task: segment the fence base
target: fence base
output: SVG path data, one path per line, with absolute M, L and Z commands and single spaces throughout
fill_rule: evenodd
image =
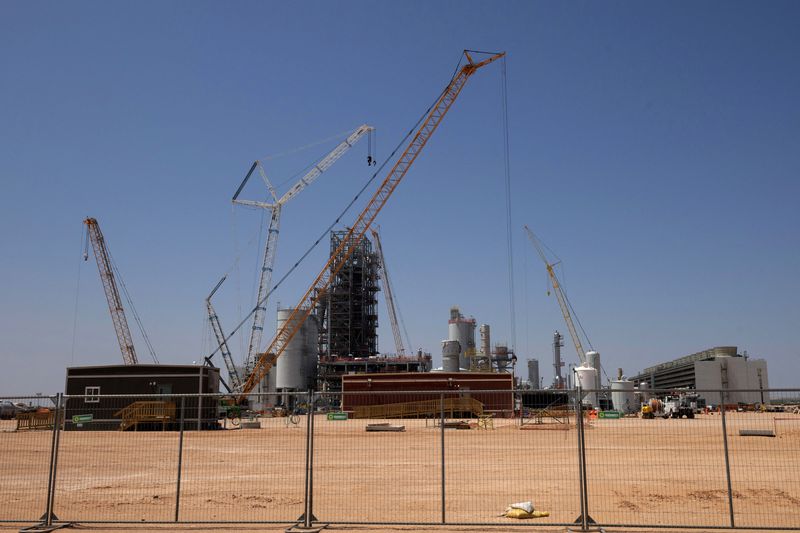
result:
M 20 533 L 43 532 L 49 532 L 64 528 L 70 527 L 74 524 L 70 522 L 55 524 L 47 524 L 47 516 L 43 515 L 41 523 L 31 526 L 24 527 L 19 530 Z M 54 514 L 51 515 L 52 520 L 58 520 L 58 517 Z
M 579 525 L 581 529 L 572 529 L 572 526 L 566 530 L 569 533 L 585 533 L 589 532 L 598 533 L 605 533 L 605 530 L 597 524 L 597 523 L 591 516 L 587 515 L 586 520 L 587 527 L 585 529 L 582 525 L 584 521 L 583 518 L 583 514 L 575 520 L 574 524 Z
M 285 530 L 286 533 L 298 533 L 302 532 L 309 533 L 314 533 L 319 532 L 329 526 L 327 524 L 306 526 L 301 523 L 299 523 Z

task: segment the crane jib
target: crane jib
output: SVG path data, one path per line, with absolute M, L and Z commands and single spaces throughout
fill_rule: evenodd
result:
M 498 53 L 475 64 L 467 53 L 469 62 L 460 69 L 434 104 L 412 139 L 336 250 L 334 251 L 320 273 L 294 309 L 266 350 L 260 356 L 242 389 L 239 401 L 244 401 L 246 397 L 264 377 L 311 313 L 323 292 L 327 289 L 333 276 L 337 274 L 348 260 L 373 221 L 428 141 L 460 93 L 469 77 L 480 68 L 491 63 L 504 56 L 506 53 Z

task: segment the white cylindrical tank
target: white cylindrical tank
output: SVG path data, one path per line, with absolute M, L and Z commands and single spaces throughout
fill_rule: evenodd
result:
M 612 401 L 614 409 L 626 413 L 633 413 L 638 411 L 638 404 L 636 403 L 634 391 L 634 382 L 624 379 L 622 380 L 615 380 L 611 381 L 611 391 Z
M 461 351 L 460 345 L 457 340 L 444 340 L 442 343 L 442 358 L 443 362 L 442 369 L 445 372 L 459 372 L 459 355 Z
M 451 308 L 451 317 L 449 321 L 448 334 L 448 340 L 454 341 L 458 341 L 460 346 L 459 363 L 460 368 L 469 369 L 470 363 L 467 353 L 468 350 L 472 350 L 476 349 L 475 336 L 476 322 L 474 318 L 466 318 L 461 315 L 457 307 Z
M 649 383 L 645 382 L 641 382 L 639 385 L 639 390 L 642 398 L 642 402 L 647 402 L 647 399 L 648 401 L 650 395 L 647 391 L 650 387 L 649 388 Z
M 487 357 L 491 357 L 491 341 L 490 326 L 487 324 L 482 324 L 479 329 L 481 345 L 481 354 Z
M 576 385 L 579 385 L 581 389 L 590 390 L 595 388 L 597 370 L 591 367 L 585 366 L 575 367 Z M 583 402 L 593 405 L 597 405 L 597 393 L 593 391 L 585 394 L 584 393 Z
M 593 368 L 597 371 L 595 380 L 595 384 L 591 387 L 600 390 L 602 386 L 601 377 L 601 370 L 600 353 L 596 351 L 590 351 L 586 353 L 586 358 L 588 365 Z
M 276 384 L 277 389 L 306 390 L 313 375 L 316 370 L 318 325 L 315 317 L 309 316 L 303 323 L 299 330 L 292 338 L 286 346 L 283 353 L 275 364 Z M 279 331 L 288 320 L 292 312 L 292 309 L 279 309 L 277 316 L 277 327 Z

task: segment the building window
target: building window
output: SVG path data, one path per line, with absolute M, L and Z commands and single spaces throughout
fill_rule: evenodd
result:
M 100 399 L 99 397 L 100 393 L 100 386 L 93 386 L 91 387 L 85 387 L 85 403 L 99 403 Z

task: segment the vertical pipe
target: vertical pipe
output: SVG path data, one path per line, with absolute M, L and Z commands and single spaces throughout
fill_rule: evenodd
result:
M 725 403 L 724 392 L 720 391 L 720 403 L 724 450 L 726 473 L 730 520 L 730 527 L 735 529 L 735 521 L 733 501 L 731 476 L 729 454 L 725 408 Z
M 179 522 L 179 510 L 181 489 L 182 469 L 182 458 L 184 435 L 184 421 L 185 397 L 181 396 L 179 431 L 179 440 L 178 461 L 177 470 L 176 493 L 175 518 L 174 517 L 175 522 Z
M 445 506 L 446 502 L 445 491 L 445 433 L 444 434 L 445 426 L 445 418 L 444 393 L 440 393 L 440 437 L 441 459 L 441 522 L 442 524 L 446 523 L 446 511 Z
M 51 442 L 51 447 L 49 473 L 45 517 L 46 518 L 45 525 L 52 526 L 54 491 L 55 493 L 55 476 L 58 446 L 58 433 L 60 429 L 60 415 L 62 407 L 62 394 L 58 392 L 55 402 L 56 407 L 53 418 L 53 430 Z

